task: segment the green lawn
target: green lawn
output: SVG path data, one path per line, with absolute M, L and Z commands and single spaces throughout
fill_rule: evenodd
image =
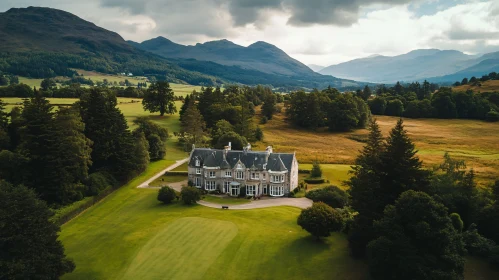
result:
M 312 188 L 319 187 L 327 185 L 335 185 L 339 187 L 345 188 L 343 185 L 343 181 L 348 180 L 350 177 L 348 173 L 351 169 L 351 165 L 341 164 L 321 164 L 321 168 L 323 173 L 323 177 L 330 181 L 328 183 L 317 185 L 309 185 L 309 189 Z M 312 164 L 300 164 L 299 167 L 301 169 L 308 170 L 312 170 Z M 306 178 L 309 174 L 300 174 L 300 179 Z
M 187 176 L 179 175 L 163 175 L 149 184 L 151 186 L 166 186 L 170 183 L 174 183 L 181 182 L 187 180 Z
M 202 197 L 202 200 L 209 202 L 220 204 L 234 205 L 245 204 L 249 203 L 251 201 L 245 198 L 225 197 L 219 197 L 210 195 L 206 195 Z
M 185 163 L 181 165 L 170 171 L 173 171 L 171 172 L 184 171 L 188 171 L 188 163 Z

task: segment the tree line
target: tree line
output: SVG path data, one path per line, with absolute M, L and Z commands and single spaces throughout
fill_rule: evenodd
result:
M 481 86 L 481 82 L 484 82 L 490 80 L 499 80 L 499 74 L 495 73 L 497 72 L 492 72 L 487 75 L 483 75 L 481 78 L 477 78 L 474 76 L 473 75 L 470 79 L 466 78 L 463 78 L 461 82 L 457 81 L 452 85 L 456 86 L 465 85 L 477 86 Z
M 257 106 L 262 105 L 262 113 L 266 120 L 271 119 L 273 115 L 277 110 L 276 103 L 283 100 L 281 95 L 273 93 L 269 88 L 261 86 L 254 87 L 230 85 L 224 89 L 208 87 L 202 88 L 200 92 L 195 91 L 190 95 L 187 96 L 180 110 L 181 129 L 179 136 L 182 145 L 188 150 L 192 147 L 192 144 L 222 148 L 229 142 L 232 142 L 232 148 L 241 150 L 249 142 L 259 141 L 263 139 L 263 133 L 260 127 L 255 125 L 253 119 L 256 113 L 255 108 Z
M 330 187 L 317 191 L 311 191 L 307 196 L 314 200 L 313 206 L 303 211 L 297 221 L 300 226 L 319 238 L 329 236 L 331 232 L 342 231 L 348 235 L 349 248 L 354 257 L 367 259 L 371 279 L 405 279 L 409 274 L 411 279 L 463 279 L 465 256 L 469 255 L 483 258 L 489 261 L 495 268 L 499 268 L 499 236 L 498 232 L 499 216 L 499 180 L 488 188 L 477 188 L 473 169 L 467 169 L 464 161 L 456 160 L 446 154 L 442 163 L 432 169 L 424 169 L 413 144 L 400 119 L 387 138 L 383 137 L 376 121 L 372 120 L 369 124 L 369 135 L 367 143 L 357 158 L 351 172 L 351 178 L 345 183 L 349 188 L 347 193 L 336 187 Z
M 330 131 L 347 131 L 358 128 L 364 128 L 370 117 L 369 108 L 362 98 L 352 93 L 347 93 L 343 94 L 334 88 L 328 87 L 327 89 L 320 91 L 316 89 L 309 93 L 302 91 L 291 93 L 286 105 L 286 114 L 291 123 L 297 126 L 310 129 L 314 129 L 328 127 Z
M 388 88 L 381 86 L 376 90 L 376 97 L 368 100 L 368 102 L 371 112 L 376 115 L 402 116 L 410 118 L 431 118 L 452 119 L 456 118 L 463 119 L 474 119 L 492 121 L 499 121 L 499 93 L 495 92 L 489 93 L 475 93 L 470 90 L 465 92 L 459 91 L 454 91 L 448 87 L 442 87 L 438 89 L 436 85 L 427 84 L 419 85 L 419 83 L 413 83 L 404 86 L 398 82 L 395 86 Z M 361 95 L 365 91 L 358 91 Z

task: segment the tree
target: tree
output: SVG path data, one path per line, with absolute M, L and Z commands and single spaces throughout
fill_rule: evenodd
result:
M 315 202 L 323 202 L 333 208 L 342 208 L 346 206 L 348 201 L 348 197 L 347 193 L 336 186 L 331 185 L 323 188 L 313 190 L 306 193 L 306 197 L 310 199 Z
M 435 113 L 437 118 L 447 118 L 449 119 L 457 117 L 456 105 L 453 100 L 452 91 L 450 88 L 440 88 L 440 90 L 433 95 L 432 100 L 432 105 L 435 109 Z
M 60 228 L 48 219 L 54 214 L 43 201 L 39 200 L 34 192 L 23 186 L 14 187 L 4 181 L 0 181 L 0 253 L 0 276 L 4 279 L 57 279 L 66 273 L 72 272 L 75 267 L 74 263 L 65 256 L 63 244 L 58 239 L 58 232 Z
M 44 91 L 52 90 L 57 88 L 57 84 L 56 84 L 55 80 L 51 79 L 52 78 L 48 78 L 41 81 L 40 88 Z
M 353 226 L 349 233 L 349 246 L 355 258 L 364 256 L 366 246 L 374 237 L 372 226 L 373 221 L 380 218 L 379 209 L 385 207 L 378 205 L 377 195 L 381 187 L 379 175 L 380 158 L 384 148 L 382 135 L 378 124 L 374 118 L 369 125 L 369 134 L 367 142 L 363 149 L 355 160 L 355 164 L 350 172 L 352 176 L 346 183 L 349 187 L 349 192 L 351 199 L 351 207 L 359 213 L 355 217 Z
M 143 101 L 142 102 L 144 110 L 149 111 L 152 113 L 159 112 L 162 117 L 165 113 L 169 114 L 173 114 L 177 111 L 174 100 L 175 100 L 174 92 L 172 90 L 168 82 L 158 81 L 158 82 L 151 84 L 144 95 Z
M 264 116 L 267 117 L 268 120 L 271 120 L 274 113 L 275 113 L 276 109 L 276 95 L 271 92 L 270 92 L 266 94 L 264 98 L 264 102 L 261 108 L 263 117 Z
M 194 101 L 195 96 L 193 92 L 192 98 L 188 93 L 184 99 L 183 103 L 179 112 L 179 118 L 181 122 L 183 118 L 183 116 L 188 106 L 191 101 L 191 97 L 193 103 Z
M 402 115 L 404 111 L 404 106 L 402 102 L 398 99 L 396 99 L 388 101 L 385 111 L 385 114 L 389 116 L 402 116 Z
M 187 145 L 191 146 L 194 144 L 198 144 L 202 142 L 205 133 L 204 131 L 206 127 L 204 122 L 203 117 L 194 102 L 190 102 L 184 114 L 181 124 L 181 132 L 184 133 L 184 137 Z
M 360 97 L 365 101 L 366 101 L 370 98 L 372 94 L 372 90 L 370 89 L 368 85 L 367 84 L 364 88 Z
M 8 120 L 9 115 L 6 111 L 6 105 L 0 98 L 0 129 L 7 130 L 9 122 L 9 118 Z
M 331 101 L 327 116 L 329 129 L 331 131 L 348 131 L 355 128 L 359 128 L 364 127 L 369 117 L 369 109 L 365 102 L 358 97 L 354 96 L 350 94 L 346 94 L 342 95 L 338 95 Z
M 372 114 L 377 115 L 384 115 L 386 110 L 387 102 L 385 98 L 379 96 L 369 101 L 369 106 Z
M 312 171 L 311 169 L 310 177 L 315 178 L 321 178 L 322 176 L 322 170 L 318 161 L 314 161 L 313 164 Z
M 302 210 L 297 220 L 297 224 L 314 236 L 318 239 L 325 237 L 330 236 L 331 232 L 341 231 L 344 225 L 343 219 L 340 213 L 326 204 L 322 202 L 314 202 L 312 206 L 306 209 Z
M 372 279 L 405 279 L 409 274 L 411 279 L 463 279 L 464 265 L 464 245 L 460 233 L 455 229 L 444 205 L 437 202 L 426 193 L 409 190 L 401 195 L 394 204 L 386 207 L 383 218 L 375 223 L 375 228 L 380 236 L 368 244 L 369 269 Z
M 158 194 L 157 199 L 165 204 L 168 204 L 175 200 L 177 197 L 175 190 L 168 186 L 163 186 L 158 192 Z
M 144 133 L 146 140 L 147 138 L 149 149 L 149 154 L 150 160 L 156 160 L 163 159 L 166 154 L 165 142 L 169 137 L 168 130 L 154 123 L 145 117 L 137 117 L 133 122 L 140 127 L 134 129 L 134 135 Z
M 258 126 L 257 127 L 255 130 L 255 140 L 259 141 L 263 141 L 264 137 L 264 134 L 262 129 Z
M 231 131 L 221 136 L 214 147 L 218 149 L 223 149 L 230 141 L 233 150 L 243 150 L 244 146 L 245 148 L 248 142 L 245 137 L 244 137 L 240 135 L 235 132 Z
M 219 120 L 212 129 L 211 132 L 212 144 L 213 146 L 217 145 L 218 141 L 221 136 L 230 132 L 234 132 L 234 128 L 233 127 L 228 121 L 224 120 Z
M 469 84 L 468 83 L 468 79 L 467 78 L 463 78 L 462 82 L 460 83 L 463 85 Z
M 200 195 L 200 191 L 195 187 L 182 187 L 181 192 L 181 198 L 184 203 L 184 204 L 189 205 L 194 204 L 201 199 Z
M 0 75 L 0 86 L 6 86 L 10 83 L 9 82 L 8 78 L 4 76 L 1 73 Z

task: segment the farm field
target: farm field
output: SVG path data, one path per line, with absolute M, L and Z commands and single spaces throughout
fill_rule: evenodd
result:
M 426 167 L 432 168 L 442 162 L 444 152 L 449 152 L 451 156 L 466 161 L 468 168 L 473 168 L 481 185 L 486 184 L 499 177 L 499 123 L 491 123 L 473 120 L 416 119 L 404 119 L 404 123 L 409 135 L 419 151 L 418 155 L 423 160 Z M 286 122 L 283 113 L 275 115 L 267 124 L 260 125 L 264 133 L 264 142 L 256 144 L 256 149 L 263 149 L 268 145 L 273 145 L 275 152 L 296 152 L 298 160 L 301 164 L 311 163 L 316 160 L 323 164 L 353 164 L 359 150 L 363 147 L 368 131 L 364 129 L 345 133 L 316 132 L 295 128 Z M 398 117 L 376 116 L 383 134 L 387 136 L 392 127 L 396 124 Z

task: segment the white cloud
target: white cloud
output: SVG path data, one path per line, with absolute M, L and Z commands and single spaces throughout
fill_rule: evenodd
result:
M 164 36 L 178 43 L 191 44 L 224 38 L 243 45 L 248 45 L 257 41 L 265 41 L 275 45 L 306 64 L 313 63 L 323 65 L 327 65 L 374 54 L 396 55 L 420 48 L 456 49 L 470 53 L 479 53 L 499 50 L 499 2 L 495 0 L 481 1 L 470 0 L 463 4 L 449 3 L 456 0 L 423 0 L 415 1 L 397 0 L 393 1 L 387 0 L 372 1 L 368 0 L 319 0 L 309 1 L 287 0 L 146 0 L 88 0 L 84 1 L 46 0 L 2 0 L 0 4 L 0 12 L 12 7 L 25 7 L 30 5 L 47 6 L 66 10 L 107 29 L 117 32 L 126 39 L 141 41 L 160 36 Z M 414 9 L 419 3 L 425 3 L 425 14 Z M 308 9 L 300 10 L 306 3 Z M 434 6 L 434 12 L 427 11 Z M 344 9 L 343 13 L 338 12 L 340 8 Z M 443 1 L 448 1 L 442 6 Z

